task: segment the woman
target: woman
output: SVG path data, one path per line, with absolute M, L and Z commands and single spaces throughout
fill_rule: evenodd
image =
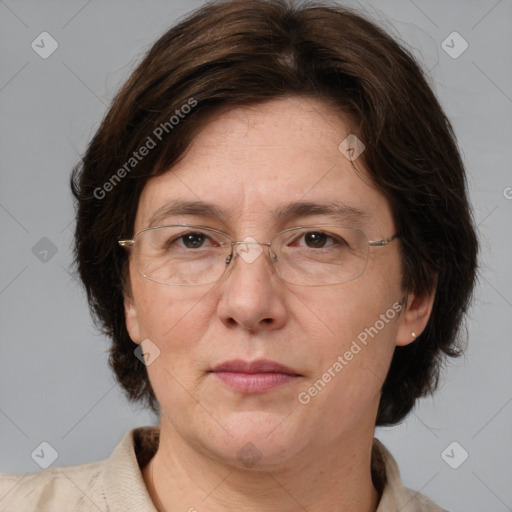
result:
M 417 398 L 435 389 L 443 356 L 458 354 L 458 329 L 469 303 L 475 276 L 477 244 L 466 193 L 465 174 L 449 123 L 413 58 L 385 33 L 350 10 L 335 6 L 269 0 L 227 1 L 208 4 L 162 36 L 120 91 L 73 176 L 72 185 L 77 202 L 76 261 L 94 316 L 112 340 L 111 366 L 130 399 L 143 401 L 160 414 L 160 426 L 131 430 L 107 460 L 70 468 L 53 468 L 36 475 L 1 477 L 2 510 L 65 510 L 176 511 L 271 510 L 442 511 L 427 498 L 404 488 L 391 454 L 374 437 L 375 426 L 396 424 L 410 412 Z

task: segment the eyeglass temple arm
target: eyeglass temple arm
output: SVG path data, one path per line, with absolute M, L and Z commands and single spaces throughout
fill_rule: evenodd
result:
M 374 241 L 370 241 L 368 242 L 370 246 L 384 246 L 389 244 L 390 242 L 399 237 L 399 233 L 396 233 L 390 237 L 380 240 Z
M 132 247 L 134 244 L 134 240 L 130 240 L 127 239 L 123 240 L 118 240 L 118 244 L 122 247 Z

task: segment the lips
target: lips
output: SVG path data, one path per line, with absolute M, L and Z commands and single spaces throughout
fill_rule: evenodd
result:
M 250 362 L 239 360 L 233 360 L 216 365 L 210 372 L 224 384 L 236 391 L 246 394 L 263 393 L 298 379 L 303 375 L 290 368 L 274 361 L 266 360 L 261 360 Z
M 259 360 L 251 362 L 246 362 L 242 360 L 234 360 L 222 363 L 213 368 L 212 372 L 229 372 L 250 374 L 265 373 L 278 373 L 295 376 L 300 376 L 300 374 L 292 369 L 281 364 L 270 360 Z

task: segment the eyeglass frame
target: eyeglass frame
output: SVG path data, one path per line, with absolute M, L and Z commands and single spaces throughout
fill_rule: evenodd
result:
M 284 233 L 290 231 L 307 228 L 318 228 L 330 226 L 337 226 L 344 229 L 350 229 L 362 233 L 367 240 L 370 247 L 380 247 L 385 246 L 401 236 L 398 232 L 391 236 L 380 240 L 369 240 L 366 234 L 360 229 L 334 224 L 324 224 L 305 226 L 296 226 L 291 228 L 287 228 L 275 234 L 270 241 L 265 242 L 249 241 L 233 241 L 228 234 L 217 229 L 204 226 L 185 224 L 173 224 L 171 225 L 165 225 L 151 226 L 141 229 L 134 234 L 132 239 L 121 239 L 117 240 L 118 245 L 126 249 L 134 247 L 138 235 L 144 232 L 169 227 L 178 227 L 197 228 L 201 230 L 208 230 L 219 234 L 227 238 L 231 246 L 231 252 L 225 261 L 226 267 L 217 280 L 207 283 L 195 284 L 183 283 L 179 284 L 171 283 L 163 283 L 150 278 L 143 274 L 137 266 L 138 273 L 147 280 L 165 286 L 202 286 L 216 283 L 221 279 L 229 265 L 234 259 L 234 255 L 238 253 L 234 250 L 234 246 L 238 246 L 243 244 L 250 245 L 248 244 L 266 246 L 270 249 L 273 240 Z M 272 262 L 272 267 L 276 274 L 282 281 L 295 286 L 328 286 L 344 284 L 355 280 L 362 276 L 364 272 L 355 278 L 351 280 L 338 283 L 320 284 L 299 284 L 291 283 L 282 278 Z

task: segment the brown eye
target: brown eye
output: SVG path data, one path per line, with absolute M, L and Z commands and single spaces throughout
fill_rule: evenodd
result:
M 192 249 L 201 247 L 206 239 L 206 235 L 202 233 L 188 233 L 180 237 L 184 246 Z
M 315 248 L 324 247 L 330 237 L 326 233 L 320 232 L 309 232 L 304 235 L 305 244 L 309 247 Z

